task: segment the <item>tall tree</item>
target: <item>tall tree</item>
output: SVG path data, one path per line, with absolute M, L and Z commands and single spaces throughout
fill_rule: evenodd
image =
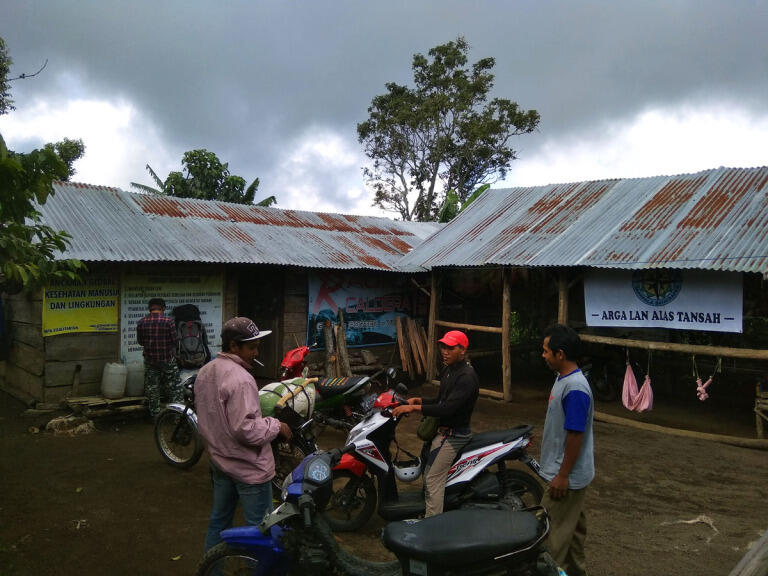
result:
M 230 174 L 227 163 L 222 163 L 215 153 L 202 149 L 198 149 L 185 152 L 182 159 L 183 171 L 170 172 L 165 180 L 161 180 L 150 166 L 146 166 L 157 187 L 155 188 L 132 182 L 132 187 L 146 192 L 184 198 L 193 198 L 245 204 L 252 204 L 259 185 L 258 177 L 246 188 L 246 182 L 242 177 Z M 276 203 L 275 196 L 270 196 L 256 204 L 262 206 L 270 206 Z
M 532 132 L 538 125 L 540 117 L 536 110 L 521 110 L 516 102 L 501 98 L 488 99 L 495 78 L 491 71 L 495 64 L 494 58 L 485 58 L 468 66 L 469 45 L 462 36 L 455 40 L 432 48 L 427 56 L 414 54 L 412 65 L 415 87 L 411 88 L 394 83 L 386 83 L 387 93 L 373 98 L 368 119 L 357 125 L 358 138 L 367 157 L 373 161 L 372 166 L 364 169 L 364 176 L 374 191 L 374 205 L 398 213 L 403 220 L 433 221 L 437 219 L 446 200 L 447 191 L 454 190 L 460 203 L 464 203 L 476 188 L 504 177 L 517 153 L 509 145 L 511 137 Z
M 85 148 L 81 140 L 65 140 L 24 154 L 8 150 L 0 133 L 0 291 L 15 292 L 25 287 L 30 289 L 43 286 L 53 279 L 79 279 L 79 273 L 85 270 L 85 266 L 78 260 L 61 260 L 59 255 L 65 251 L 70 235 L 64 231 L 56 231 L 41 222 L 38 206 L 42 205 L 54 193 L 52 183 L 55 179 L 66 180 L 74 173 L 73 163 L 83 155 Z M 12 61 L 6 49 L 5 42 L 0 37 L 0 114 L 5 114 L 14 109 L 10 95 L 8 75 Z

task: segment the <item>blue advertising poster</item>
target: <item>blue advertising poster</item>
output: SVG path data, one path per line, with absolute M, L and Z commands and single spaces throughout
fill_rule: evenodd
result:
M 426 296 L 409 288 L 404 278 L 393 275 L 375 275 L 368 273 L 323 271 L 309 274 L 308 341 L 324 348 L 323 324 L 329 319 L 334 324 L 338 324 L 338 310 L 343 310 L 347 347 L 393 344 L 396 340 L 396 320 L 397 316 L 412 317 L 424 314 L 428 306 Z

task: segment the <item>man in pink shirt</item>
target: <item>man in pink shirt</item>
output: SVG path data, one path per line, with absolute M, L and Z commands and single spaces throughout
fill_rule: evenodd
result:
M 258 340 L 272 331 L 260 331 L 251 319 L 236 316 L 222 326 L 222 353 L 200 369 L 195 382 L 195 407 L 198 417 L 199 431 L 206 441 L 210 457 L 213 489 L 213 504 L 205 544 L 206 551 L 220 542 L 220 531 L 231 527 L 238 500 L 241 504 L 246 523 L 250 525 L 258 525 L 266 513 L 272 510 L 272 496 L 271 481 L 275 473 L 275 464 L 270 442 L 279 436 L 288 440 L 292 432 L 287 425 L 272 417 L 262 417 L 257 384 L 250 372 L 254 360 L 258 355 Z

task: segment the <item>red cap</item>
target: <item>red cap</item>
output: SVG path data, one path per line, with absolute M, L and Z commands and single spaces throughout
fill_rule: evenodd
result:
M 438 342 L 439 342 L 451 347 L 459 345 L 466 349 L 468 346 L 468 338 L 463 332 L 454 330 L 446 333 Z

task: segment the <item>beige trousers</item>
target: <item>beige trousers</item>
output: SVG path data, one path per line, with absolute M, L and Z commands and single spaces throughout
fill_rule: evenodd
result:
M 551 522 L 551 526 L 546 545 L 550 553 L 559 566 L 570 576 L 587 576 L 584 546 L 587 530 L 587 521 L 583 509 L 584 500 L 587 488 L 577 490 L 568 490 L 566 496 L 558 500 L 553 500 L 547 492 L 543 497 L 541 504 L 547 511 Z
M 471 438 L 470 436 L 444 436 L 439 432 L 432 441 L 427 466 L 425 470 L 425 490 L 426 508 L 425 517 L 433 516 L 443 512 L 445 487 L 448 473 L 456 456 L 461 449 Z

